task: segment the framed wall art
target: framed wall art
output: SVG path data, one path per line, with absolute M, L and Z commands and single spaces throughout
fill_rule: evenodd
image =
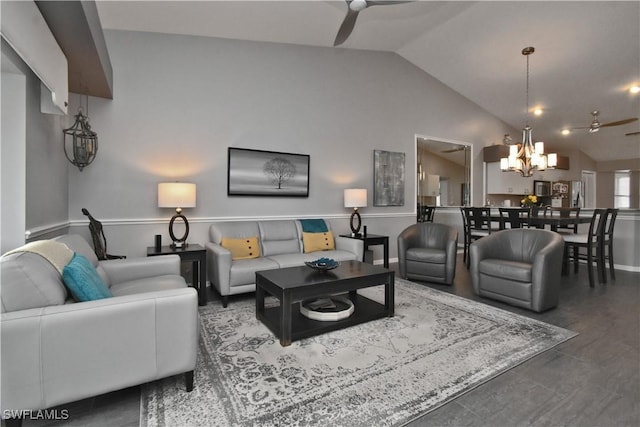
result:
M 228 147 L 228 164 L 227 195 L 232 196 L 275 196 L 298 197 L 308 197 L 309 191 L 309 177 L 310 155 L 297 154 Z
M 404 206 L 405 168 L 405 153 L 379 150 L 374 150 L 374 206 Z

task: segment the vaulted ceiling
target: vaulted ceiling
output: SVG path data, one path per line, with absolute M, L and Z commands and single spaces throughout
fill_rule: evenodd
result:
M 363 49 L 395 52 L 515 128 L 520 130 L 525 124 L 525 89 L 526 57 L 521 54 L 523 47 L 534 46 L 536 51 L 530 58 L 530 110 L 537 106 L 544 110 L 541 116 L 529 115 L 534 137 L 561 153 L 571 147 L 578 148 L 597 161 L 640 158 L 640 135 L 624 136 L 640 129 L 640 120 L 621 126 L 602 128 L 597 134 L 578 129 L 566 137 L 560 133 L 563 128 L 588 126 L 592 119 L 590 111 L 598 109 L 602 124 L 640 116 L 640 94 L 630 94 L 629 87 L 640 84 L 640 2 L 580 1 L 558 2 L 421 1 L 366 8 L 360 12 L 353 32 L 342 46 L 333 47 L 334 39 L 348 9 L 347 1 L 96 1 L 103 28 L 181 34 L 328 47 L 338 49 Z M 520 140 L 520 135 L 512 135 L 515 141 Z

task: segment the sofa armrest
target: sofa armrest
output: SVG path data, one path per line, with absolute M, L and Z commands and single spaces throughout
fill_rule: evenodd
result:
M 111 283 L 119 283 L 151 277 L 165 275 L 180 275 L 180 257 L 177 255 L 160 255 L 162 256 L 143 257 L 113 260 L 100 261 L 99 266 L 103 268 Z
M 355 254 L 357 260 L 362 260 L 364 253 L 364 243 L 362 240 L 349 238 L 347 237 L 335 236 L 335 245 L 337 250 L 342 250 L 350 252 Z
M 205 246 L 207 253 L 207 272 L 208 272 L 211 284 L 217 289 L 221 296 L 225 296 L 230 294 L 230 274 L 232 259 L 230 251 L 218 244 L 211 242 L 207 242 Z
M 2 349 L 2 409 L 41 409 L 128 387 L 172 375 L 194 370 L 197 352 L 198 330 L 197 294 L 193 287 L 102 299 L 95 301 L 77 303 L 5 313 L 1 315 Z

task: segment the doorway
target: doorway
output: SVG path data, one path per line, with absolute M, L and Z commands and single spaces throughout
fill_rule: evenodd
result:
M 472 185 L 471 174 L 473 157 L 472 152 L 473 148 L 471 143 L 423 135 L 416 135 L 416 207 L 423 205 L 440 206 L 471 206 Z M 459 193 L 458 189 L 462 189 Z

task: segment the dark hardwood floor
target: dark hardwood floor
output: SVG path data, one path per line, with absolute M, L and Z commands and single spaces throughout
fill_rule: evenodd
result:
M 640 425 L 640 274 L 616 270 L 617 281 L 589 289 L 586 268 L 581 266 L 578 274 L 571 273 L 563 279 L 559 308 L 539 314 L 475 296 L 472 291 L 469 274 L 459 254 L 454 286 L 428 284 L 424 285 L 501 308 L 578 332 L 578 336 L 548 351 L 493 379 L 430 413 L 411 422 L 410 427 L 425 426 L 585 426 L 603 427 Z M 139 424 L 140 410 L 139 405 L 140 387 L 133 387 L 64 406 L 69 412 L 69 419 L 63 422 L 25 421 L 24 426 L 135 426 Z M 236 299 L 250 296 L 231 297 L 230 304 Z M 211 291 L 210 299 L 219 300 Z

